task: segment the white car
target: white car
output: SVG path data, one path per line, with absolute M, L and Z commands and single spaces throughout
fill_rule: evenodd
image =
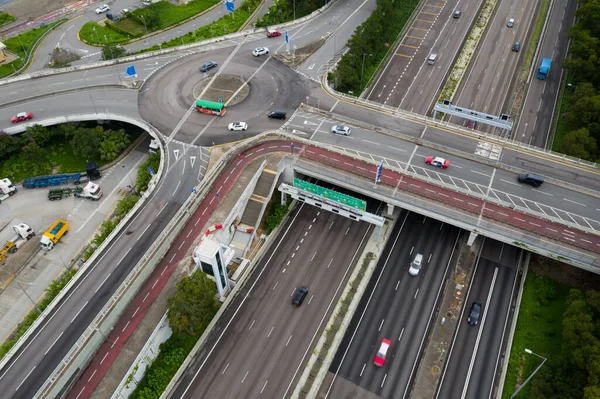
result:
M 99 6 L 95 11 L 96 14 L 100 14 L 106 12 L 110 10 L 110 7 L 108 5 L 104 4 L 104 5 Z
M 269 49 L 266 47 L 260 47 L 253 50 L 253 55 L 256 56 L 264 55 L 269 53 Z
M 247 130 L 247 126 L 248 127 L 246 122 L 233 122 L 228 125 L 228 130 L 233 131 L 243 131 Z
M 331 130 L 332 133 L 344 135 L 349 135 L 351 131 L 350 127 L 341 125 L 337 125 L 332 127 Z
M 124 14 L 129 12 L 129 9 L 125 8 L 121 10 L 121 13 Z

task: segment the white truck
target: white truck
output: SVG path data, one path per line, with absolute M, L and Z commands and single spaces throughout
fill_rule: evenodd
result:
M 9 197 L 15 194 L 17 190 L 16 188 L 9 179 L 5 178 L 1 179 L 0 180 L 0 203 Z
M 15 234 L 10 240 L 9 239 L 1 250 L 0 248 L 0 264 L 4 263 L 5 258 L 7 253 L 14 253 L 26 243 L 30 239 L 35 236 L 35 233 L 30 226 L 24 223 L 20 223 L 12 227 L 15 233 Z

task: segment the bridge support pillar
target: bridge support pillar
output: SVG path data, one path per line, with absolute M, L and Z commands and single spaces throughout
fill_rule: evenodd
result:
M 388 216 L 389 216 L 393 215 L 394 209 L 394 205 L 392 204 L 387 204 L 387 212 Z
M 467 244 L 468 246 L 472 246 L 472 245 L 477 237 L 479 233 L 471 232 L 468 239 Z

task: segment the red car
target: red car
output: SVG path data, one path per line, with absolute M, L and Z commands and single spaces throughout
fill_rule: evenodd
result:
M 277 30 L 268 30 L 267 35 L 267 37 L 272 38 L 276 37 L 281 36 L 281 32 Z
M 426 163 L 436 167 L 439 167 L 444 169 L 449 167 L 450 162 L 440 157 L 436 157 L 428 156 L 425 161 Z
M 476 121 L 472 120 L 469 120 L 467 126 L 467 128 L 473 130 L 475 129 L 477 125 Z
M 11 118 L 11 122 L 14 123 L 16 123 L 31 119 L 32 119 L 32 113 L 30 112 L 21 112 L 23 113 L 19 113 L 15 116 L 12 116 Z
M 375 354 L 374 362 L 375 366 L 382 367 L 384 364 L 388 353 L 391 346 L 391 342 L 389 339 L 383 338 L 380 345 L 379 349 L 376 355 Z

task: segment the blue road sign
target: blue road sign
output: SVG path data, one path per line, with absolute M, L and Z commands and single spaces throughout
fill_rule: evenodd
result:
M 151 168 L 147 168 L 148 173 L 151 173 L 149 174 L 154 175 L 155 171 Z
M 288 32 L 287 30 L 285 33 L 285 39 L 286 43 L 289 43 L 289 39 Z
M 234 12 L 234 2 L 226 1 L 226 9 L 231 12 Z
M 137 74 L 134 66 L 133 65 L 126 67 L 126 74 L 129 76 L 136 76 Z
M 216 197 L 220 197 L 221 196 L 217 193 L 216 192 Z
M 382 181 L 380 180 L 382 173 L 383 163 L 383 159 L 377 169 L 376 179 L 376 183 Z

